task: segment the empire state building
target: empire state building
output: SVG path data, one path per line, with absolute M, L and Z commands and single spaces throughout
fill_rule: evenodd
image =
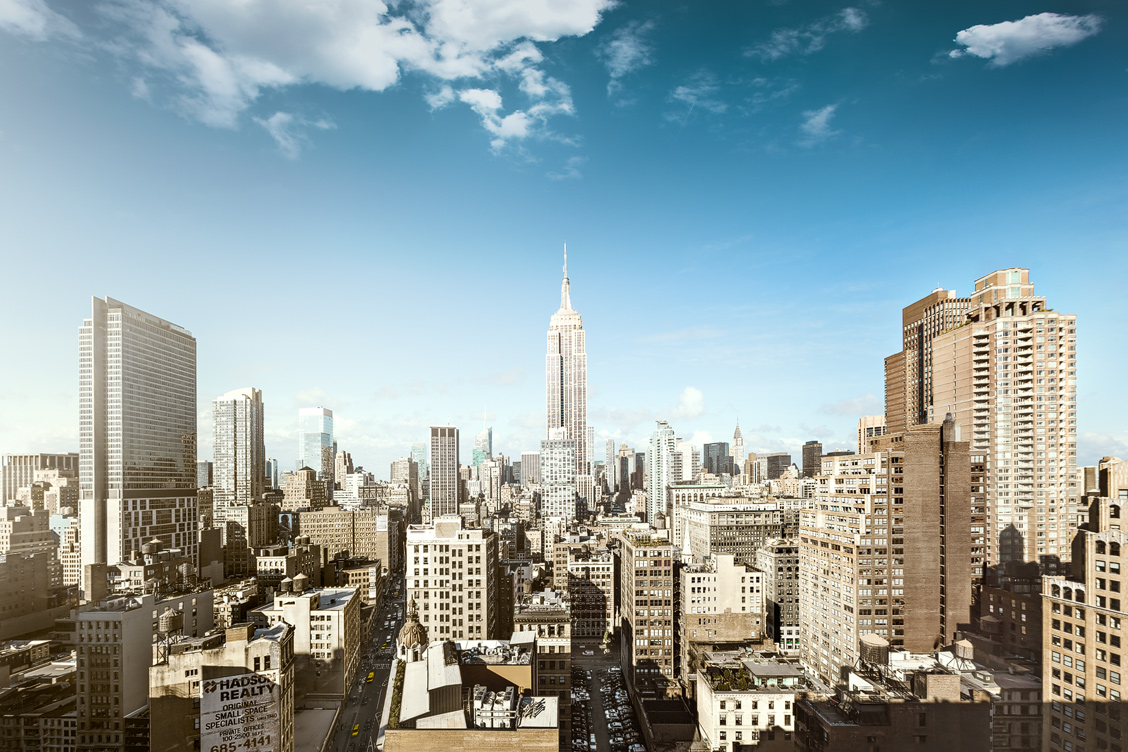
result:
M 565 249 L 560 308 L 551 318 L 547 338 L 546 373 L 546 438 L 553 440 L 556 429 L 564 428 L 564 438 L 575 444 L 576 482 L 580 496 L 591 500 L 591 461 L 587 422 L 587 380 L 585 334 L 580 314 L 572 308 L 567 270 L 567 253 Z

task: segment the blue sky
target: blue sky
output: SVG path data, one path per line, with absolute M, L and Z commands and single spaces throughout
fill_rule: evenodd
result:
M 93 295 L 117 298 L 189 328 L 199 340 L 200 455 L 210 455 L 210 400 L 229 389 L 252 385 L 265 391 L 268 453 L 288 464 L 296 454 L 296 410 L 317 403 L 335 409 L 340 445 L 379 476 L 436 422 L 462 427 L 465 456 L 486 412 L 498 450 L 514 455 L 536 446 L 543 433 L 544 332 L 559 300 L 561 246 L 568 241 L 572 297 L 588 332 L 590 414 L 600 456 L 607 436 L 642 448 L 655 419 L 668 419 L 687 441 L 729 440 L 739 416 L 749 450 L 795 449 L 808 438 L 848 448 L 859 416 L 882 411 L 882 357 L 899 350 L 900 309 L 940 285 L 967 294 L 976 278 L 1000 267 L 1026 266 L 1051 307 L 1079 314 L 1079 461 L 1128 452 L 1128 409 L 1122 396 L 1128 121 L 1128 11 L 1116 2 L 829 3 L 802 0 L 695 3 L 495 0 L 416 0 L 401 3 L 189 0 L 0 0 L 0 312 L 0 452 L 77 450 L 77 329 Z

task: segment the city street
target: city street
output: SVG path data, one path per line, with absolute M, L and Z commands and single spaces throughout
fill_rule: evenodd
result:
M 395 640 L 403 620 L 399 615 L 404 609 L 402 590 L 399 598 L 387 598 L 373 618 L 370 637 L 367 645 L 362 648 L 363 655 L 354 686 L 341 710 L 331 749 L 335 752 L 363 752 L 368 746 L 369 738 L 375 736 L 378 730 L 385 697 L 389 684 L 391 662 L 395 652 Z M 361 726 L 358 735 L 352 737 L 352 729 L 357 723 Z M 367 677 L 370 672 L 375 674 L 369 683 Z M 394 591 L 394 585 L 390 583 L 388 588 Z

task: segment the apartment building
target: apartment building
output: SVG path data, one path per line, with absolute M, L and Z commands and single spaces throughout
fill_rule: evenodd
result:
M 968 442 L 960 440 L 957 425 L 950 418 L 940 425 L 930 424 L 882 437 L 881 448 L 871 454 L 825 457 L 814 508 L 800 511 L 799 552 L 800 657 L 804 665 L 832 685 L 839 681 L 842 668 L 852 666 L 857 661 L 859 639 L 873 634 L 894 647 L 922 653 L 953 640 L 958 624 L 970 622 L 971 586 L 969 517 L 971 480 Z
M 798 653 L 800 633 L 799 626 L 799 546 L 796 538 L 773 538 L 756 552 L 756 568 L 763 573 L 763 581 L 765 621 L 765 633 L 776 643 L 777 649 L 786 654 L 793 655 Z
M 462 520 L 456 513 L 438 517 L 432 524 L 408 526 L 407 533 L 405 563 L 405 579 L 408 601 L 414 600 L 417 605 L 420 621 L 433 639 L 467 640 L 472 639 L 497 639 L 501 621 L 497 606 L 500 595 L 498 588 L 498 546 L 496 534 L 484 529 L 464 529 Z
M 675 641 L 675 609 L 677 605 L 676 550 L 665 530 L 624 530 L 621 535 L 620 564 L 620 593 L 621 657 L 623 673 L 642 696 L 673 696 L 677 694 L 678 651 Z

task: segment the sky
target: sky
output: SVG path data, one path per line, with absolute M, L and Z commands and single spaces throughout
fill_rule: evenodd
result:
M 687 442 L 730 441 L 738 419 L 749 451 L 793 451 L 812 438 L 831 448 L 853 448 L 857 419 L 883 410 L 883 357 L 900 350 L 900 310 L 939 286 L 968 295 L 976 279 L 996 269 L 1023 266 L 1051 308 L 1078 314 L 1079 464 L 1128 453 L 1123 287 L 1128 269 L 1128 8 L 1123 3 L 1016 0 L 916 2 L 508 0 L 242 0 L 0 0 L 0 387 L 0 452 L 78 451 L 78 329 L 94 297 L 110 296 L 185 327 L 198 339 L 199 456 L 211 457 L 211 400 L 232 389 L 254 385 L 265 393 L 267 453 L 288 469 L 297 455 L 297 408 L 321 404 L 335 411 L 338 445 L 379 478 L 436 424 L 458 425 L 466 462 L 477 430 L 492 424 L 495 451 L 516 458 L 544 438 L 544 333 L 559 301 L 563 245 L 568 244 L 572 299 L 587 331 L 589 410 L 599 460 L 608 437 L 643 451 L 655 420 L 666 419 Z

